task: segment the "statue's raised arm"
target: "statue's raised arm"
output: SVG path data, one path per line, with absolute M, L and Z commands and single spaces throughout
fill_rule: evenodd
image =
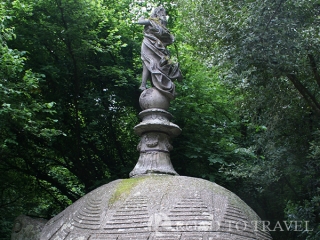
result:
M 150 22 L 149 19 L 145 19 L 144 17 L 140 17 L 137 23 L 138 24 L 143 25 L 147 25 L 145 26 L 150 25 L 152 24 Z
M 151 80 L 151 85 L 171 99 L 173 99 L 175 95 L 175 86 L 172 80 L 182 80 L 182 75 L 178 63 L 174 64 L 170 59 L 170 54 L 166 47 L 174 42 L 174 37 L 167 28 L 167 17 L 165 9 L 162 7 L 157 7 L 151 15 L 149 19 L 141 18 L 138 20 L 137 24 L 144 25 L 144 37 L 141 49 L 141 57 L 143 64 L 142 82 L 140 87 L 141 91 L 146 89 L 147 80 Z

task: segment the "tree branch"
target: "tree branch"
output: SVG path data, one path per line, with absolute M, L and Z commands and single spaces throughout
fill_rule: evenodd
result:
M 81 197 L 81 196 L 74 192 L 68 189 L 69 188 L 58 181 L 58 180 L 52 177 L 36 168 L 35 164 L 31 163 L 25 159 L 26 167 L 28 169 L 24 169 L 15 165 L 14 165 L 7 161 L 5 161 L 5 163 L 17 172 L 18 172 L 31 176 L 35 177 L 37 180 L 39 179 L 43 180 L 47 182 L 58 189 L 61 193 L 67 197 L 73 202 L 74 202 Z
M 295 87 L 303 97 L 311 108 L 312 108 L 316 115 L 317 114 L 320 118 L 320 105 L 319 103 L 313 94 L 298 80 L 296 75 L 294 74 L 287 74 L 288 79 L 292 82 Z
M 282 0 L 279 2 L 279 4 L 277 8 L 273 13 L 268 22 L 265 28 L 266 30 L 268 28 L 272 20 L 276 16 L 280 9 L 282 4 L 284 1 Z
M 320 87 L 320 77 L 317 67 L 316 62 L 313 55 L 312 54 L 308 54 L 308 56 L 310 63 L 312 71 L 314 75 L 316 81 L 319 87 Z
M 19 200 L 24 198 L 25 197 L 21 195 L 21 196 L 16 197 L 16 198 L 5 203 L 1 203 L 0 205 L 0 209 L 3 208 L 7 207 L 8 206 L 12 205 L 16 202 L 19 201 Z

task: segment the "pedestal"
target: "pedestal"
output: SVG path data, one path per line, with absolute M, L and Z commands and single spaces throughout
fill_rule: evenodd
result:
M 140 156 L 135 167 L 130 173 L 130 177 L 153 173 L 162 174 L 178 175 L 172 165 L 170 158 L 170 151 L 172 150 L 172 146 L 170 143 L 171 138 L 178 136 L 181 132 L 180 127 L 170 121 L 172 117 L 170 113 L 166 111 L 169 106 L 170 101 L 155 88 L 150 88 L 141 93 L 140 104 L 143 110 L 139 115 L 143 122 L 135 126 L 134 130 L 137 135 L 142 136 L 137 148 L 140 153 Z

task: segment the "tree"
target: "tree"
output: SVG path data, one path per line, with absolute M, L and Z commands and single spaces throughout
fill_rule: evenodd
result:
M 115 2 L 110 8 L 110 2 L 100 1 L 36 1 L 18 0 L 16 1 L 2 1 L 1 24 L 1 71 L 1 106 L 0 110 L 1 124 L 1 155 L 0 166 L 3 173 L 1 177 L 2 198 L 1 207 L 13 217 L 5 219 L 7 223 L 20 213 L 50 218 L 87 192 L 102 184 L 121 177 L 126 177 L 133 167 L 138 156 L 135 149 L 138 141 L 132 130 L 133 126 L 137 123 L 138 95 L 139 94 L 135 75 L 138 71 L 134 64 L 138 58 L 139 43 L 132 42 L 133 30 L 129 16 L 128 1 Z
M 224 186 L 235 192 L 255 209 L 263 219 L 276 221 L 285 219 L 310 221 L 309 226 L 317 230 L 310 232 L 274 234 L 274 239 L 317 239 L 319 232 L 319 88 L 318 64 L 320 60 L 319 49 L 319 5 L 310 1 L 277 0 L 273 1 L 198 1 L 180 0 L 180 9 L 168 1 L 161 1 L 170 16 L 168 24 L 176 36 L 176 43 L 171 49 L 172 60 L 179 61 L 186 81 L 177 85 L 178 98 L 172 102 L 170 112 L 175 116 L 174 120 L 184 131 L 173 143 L 172 161 L 178 173 L 208 179 Z M 1 1 L 0 98 L 0 126 L 1 140 L 0 169 L 1 211 L 12 218 L 22 213 L 50 218 L 84 194 L 100 185 L 119 178 L 126 178 L 138 158 L 138 154 L 135 149 L 138 141 L 132 130 L 137 121 L 139 91 L 138 87 L 141 73 L 140 46 L 142 38 L 141 28 L 131 23 L 144 13 L 143 7 L 150 11 L 155 2 L 98 0 L 89 1 L 49 0 L 30 1 L 26 0 L 10 1 Z M 9 217 L 0 228 L 9 231 Z
M 236 99 L 235 93 L 223 86 L 219 81 L 216 68 L 206 66 L 199 61 L 196 56 L 190 55 L 191 46 L 183 45 L 180 41 L 179 48 L 180 61 L 185 80 L 181 83 L 177 84 L 177 90 L 178 96 L 171 104 L 170 109 L 174 116 L 174 120 L 182 129 L 182 134 L 175 139 L 173 144 L 174 150 L 172 158 L 177 171 L 182 175 L 198 177 L 210 180 L 224 185 L 228 185 L 225 176 L 218 171 L 221 166 L 230 164 L 234 158 L 239 158 L 241 150 L 245 150 L 241 144 L 241 135 L 239 129 L 240 125 L 234 103 Z
M 54 102 L 47 102 L 39 92 L 39 84 L 43 80 L 43 76 L 25 68 L 25 52 L 10 48 L 7 43 L 15 38 L 14 29 L 8 26 L 12 17 L 5 7 L 5 3 L 1 1 L 0 16 L 0 143 L 0 168 L 1 172 L 0 179 L 0 189 L 1 193 L 0 198 L 1 219 L 0 234 L 2 236 L 11 231 L 11 226 L 15 217 L 21 213 L 24 208 L 32 208 L 41 211 L 45 206 L 45 202 L 39 200 L 41 194 L 37 194 L 42 187 L 33 170 L 29 169 L 33 157 L 42 155 L 43 158 L 49 157 L 52 152 L 47 147 L 53 139 L 63 133 L 57 129 L 55 115 Z M 50 198 L 47 193 L 43 193 L 42 199 L 46 195 Z
M 271 202 L 264 206 L 276 208 L 270 211 L 267 217 L 276 221 L 285 217 L 284 210 L 288 200 L 298 203 L 306 201 L 313 205 L 313 214 L 318 215 L 317 203 L 312 196 L 319 196 L 317 179 L 319 175 L 317 160 L 313 158 L 307 157 L 318 143 L 314 142 L 315 133 L 319 130 L 319 118 L 320 86 L 318 68 L 320 59 L 319 44 L 319 4 L 312 1 L 292 1 L 288 0 L 266 1 L 254 1 L 246 0 L 233 2 L 229 1 L 222 1 L 215 3 L 206 0 L 197 2 L 181 0 L 183 19 L 189 31 L 186 37 L 191 45 L 198 46 L 197 51 L 199 55 L 203 56 L 208 65 L 212 64 L 218 67 L 222 81 L 234 89 L 238 89 L 245 99 L 239 104 L 244 125 L 244 133 L 251 142 L 251 148 L 255 157 L 236 161 L 234 167 L 228 169 L 236 179 L 244 179 L 247 187 L 253 186 L 244 191 L 256 192 L 258 196 Z M 302 233 L 302 238 L 311 237 L 315 232 Z M 313 224 L 319 225 L 319 219 L 312 218 Z M 275 198 L 273 192 L 278 192 L 281 197 Z
M 19 1 L 14 1 L 12 7 L 15 11 L 16 17 L 13 23 L 16 28 L 17 39 L 10 44 L 18 48 L 24 47 L 28 54 L 27 66 L 45 75 L 45 83 L 41 85 L 41 91 L 46 98 L 56 102 L 58 120 L 61 124 L 60 129 L 66 134 L 53 143 L 57 164 L 62 166 L 79 179 L 83 187 L 84 192 L 88 192 L 94 186 L 94 182 L 110 177 L 114 178 L 123 175 L 120 171 L 121 167 L 127 164 L 123 146 L 128 143 L 120 141 L 121 135 L 126 135 L 125 129 L 127 126 L 119 120 L 123 118 L 132 119 L 131 113 L 135 112 L 132 103 L 132 95 L 127 93 L 132 90 L 135 83 L 131 64 L 132 52 L 123 50 L 127 45 L 119 34 L 119 29 L 122 28 L 124 38 L 131 33 L 125 33 L 125 23 L 120 12 L 122 2 L 112 8 L 107 8 L 102 1 L 81 1 L 76 3 L 71 1 L 39 1 L 26 5 Z M 137 120 L 132 121 L 129 127 Z M 77 199 L 69 196 L 72 200 Z

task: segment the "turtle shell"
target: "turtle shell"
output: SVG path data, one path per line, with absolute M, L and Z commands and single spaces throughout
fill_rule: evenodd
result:
M 194 240 L 244 240 L 255 239 L 264 240 L 271 239 L 270 234 L 264 230 L 261 220 L 254 211 L 232 192 L 214 183 L 201 179 L 189 177 L 165 175 L 147 175 L 128 179 L 117 180 L 93 190 L 53 218 L 46 224 L 41 234 L 41 240 L 51 240 L 55 239 L 64 240 L 70 239 L 77 240 L 117 239 L 136 240 L 168 239 L 177 240 L 185 239 Z

